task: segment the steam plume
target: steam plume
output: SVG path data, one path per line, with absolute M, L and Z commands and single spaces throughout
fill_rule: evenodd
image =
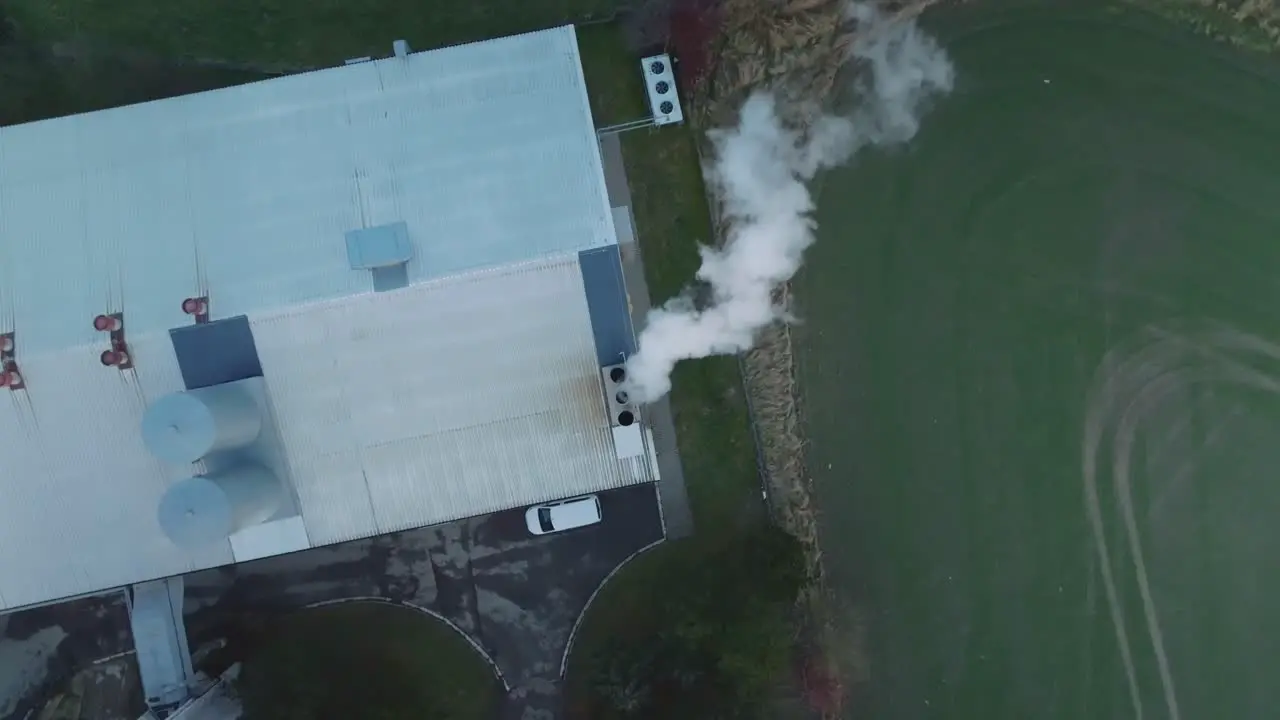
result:
M 749 350 L 759 330 L 784 316 L 773 300 L 774 290 L 793 276 L 801 265 L 803 253 L 814 241 L 813 201 L 806 184 L 819 170 L 844 163 L 865 145 L 885 145 L 906 142 L 916 134 L 926 99 L 951 90 L 954 74 L 950 61 L 937 43 L 911 23 L 888 24 L 868 4 L 850 4 L 848 14 L 864 30 L 851 48 L 850 57 L 863 72 L 856 87 L 858 103 L 849 115 L 823 115 L 804 134 L 783 126 L 773 94 L 758 92 L 745 101 L 736 127 L 710 132 L 715 157 L 707 174 L 711 188 L 722 201 L 722 216 L 729 233 L 723 248 L 701 247 L 702 263 L 696 277 L 709 287 L 709 302 L 699 308 L 687 293 L 650 312 L 640 337 L 638 352 L 627 361 L 631 396 L 642 402 L 653 402 L 670 391 L 670 374 L 678 361 Z

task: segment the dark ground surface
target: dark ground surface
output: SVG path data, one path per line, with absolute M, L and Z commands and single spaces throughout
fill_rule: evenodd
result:
M 8 676 L 0 679 L 0 687 L 6 687 L 16 674 L 39 679 L 23 697 L 0 697 L 0 719 L 19 720 L 36 711 L 53 693 L 62 691 L 73 675 L 86 669 L 98 661 L 128 653 L 133 647 L 127 608 L 121 594 L 90 598 L 12 613 L 0 619 L 0 658 L 5 658 L 0 671 Z M 110 707 L 104 709 L 101 720 L 113 720 L 117 717 L 136 717 L 145 709 L 140 691 L 129 697 L 110 698 Z M 136 665 L 131 655 L 123 655 L 113 664 L 123 667 L 125 673 L 136 677 Z M 50 652 L 38 651 L 41 634 L 50 634 L 56 643 L 48 643 Z
M 646 484 L 599 493 L 605 521 L 589 528 L 539 537 L 529 535 L 521 508 L 454 523 L 341 544 L 190 575 L 186 578 L 189 640 L 193 649 L 233 633 L 238 620 L 325 602 L 363 598 L 401 603 L 435 612 L 469 635 L 497 666 L 509 690 L 503 720 L 549 720 L 559 716 L 561 663 L 574 625 L 595 591 L 620 562 L 664 537 L 654 486 Z M 39 632 L 60 628 L 65 634 L 47 660 L 43 681 L 0 718 L 21 720 L 65 687 L 71 676 L 101 660 L 133 651 L 127 611 L 120 596 L 80 600 L 11 614 L 0 640 L 13 648 Z M 95 710 L 94 718 L 135 717 L 143 711 L 138 691 L 131 700 Z M 39 673 L 41 661 L 32 659 L 32 671 Z M 120 658 L 132 667 L 131 655 Z
M 662 537 L 662 525 L 653 485 L 640 485 L 600 493 L 604 522 L 586 529 L 539 537 L 529 535 L 521 508 L 452 524 L 358 541 L 187 576 L 188 630 L 193 646 L 222 635 L 236 617 L 348 598 L 380 598 L 434 611 L 470 635 L 496 663 L 510 691 L 503 718 L 525 720 L 549 720 L 559 716 L 561 661 L 574 624 L 595 590 L 619 563 Z

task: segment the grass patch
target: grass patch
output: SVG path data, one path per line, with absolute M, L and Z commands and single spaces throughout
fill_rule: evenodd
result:
M 679 364 L 674 375 L 671 397 L 679 446 L 698 534 L 721 536 L 734 531 L 758 504 L 759 481 L 754 443 L 736 358 L 725 356 Z M 686 291 L 701 263 L 698 247 L 715 242 L 694 130 L 689 125 L 628 131 L 620 135 L 646 280 L 652 301 L 657 305 Z M 605 126 L 648 116 L 648 112 L 638 59 L 626 50 L 620 31 L 613 23 L 579 29 L 579 43 L 596 125 Z
M 393 39 L 406 39 L 413 48 L 426 49 L 614 16 L 618 0 L 552 0 L 526 1 L 408 0 L 181 0 L 7 0 L 8 14 L 27 32 L 58 40 L 86 36 L 171 58 L 208 58 L 269 66 L 332 66 L 349 57 L 389 55 Z
M 629 718 L 702 719 L 720 717 L 773 719 L 768 702 L 780 676 L 787 677 L 792 665 L 792 615 L 796 589 L 804 578 L 803 550 L 795 538 L 774 525 L 758 524 L 732 536 L 706 536 L 700 541 L 686 540 L 666 547 L 680 551 L 648 555 L 628 569 L 627 596 L 622 598 L 611 584 L 605 613 L 593 616 L 593 623 L 607 617 L 618 622 L 575 647 L 570 679 L 568 716 L 573 720 L 621 720 Z M 619 616 L 615 601 L 626 605 L 627 615 Z M 634 582 L 637 577 L 649 581 L 642 586 Z
M 616 23 L 603 23 L 577 27 L 577 38 L 594 121 L 598 128 L 648 117 L 647 103 L 637 57 L 625 52 L 626 43 L 621 27 Z
M 1191 27 L 1194 31 L 1222 42 L 1255 52 L 1272 52 L 1280 45 L 1280 4 L 1273 0 L 1124 0 L 1124 3 Z
M 387 604 L 370 602 L 344 604 L 302 611 L 277 621 L 244 662 L 238 686 L 248 720 L 308 720 L 331 717 L 368 718 L 446 718 L 454 720 L 487 720 L 494 715 L 501 688 L 489 665 L 460 634 L 442 622 L 417 611 Z
M 705 631 L 723 642 L 728 642 L 698 610 L 688 610 L 689 617 L 679 617 L 685 607 L 706 608 L 696 602 L 662 614 L 653 610 L 674 595 L 695 594 L 721 580 L 738 595 L 753 596 L 762 589 L 737 577 L 720 577 L 721 562 L 713 560 L 733 553 L 763 517 L 754 442 L 737 359 L 730 356 L 680 363 L 675 372 L 670 400 L 696 529 L 694 537 L 665 543 L 635 560 L 603 588 L 577 636 L 570 663 L 567 692 L 572 717 L 599 718 L 602 710 L 589 701 L 602 658 L 613 658 L 632 641 L 637 647 L 681 629 L 702 636 Z M 683 126 L 630 131 L 621 136 L 639 243 L 651 299 L 657 304 L 686 291 L 700 264 L 699 246 L 715 242 L 694 129 Z M 607 27 L 582 29 L 579 40 L 597 125 L 607 125 L 644 116 L 647 112 L 637 58 L 626 52 L 620 40 L 609 40 Z M 725 657 L 742 657 L 767 648 L 759 645 L 736 654 L 725 648 Z M 777 632 L 751 636 L 765 643 L 777 639 Z
M 725 356 L 681 363 L 675 370 L 671 400 L 680 450 L 697 534 L 721 535 L 732 531 L 759 506 L 759 479 L 754 442 L 736 357 Z M 623 151 L 631 186 L 637 231 L 649 289 L 655 304 L 684 292 L 700 265 L 698 246 L 714 242 L 696 143 L 691 130 L 683 127 L 636 131 L 623 135 Z
M 331 0 L 177 0 L 162 2 L 87 0 L 0 0 L 0 125 L 16 124 L 235 85 L 285 72 L 340 65 L 346 58 L 390 55 L 392 40 L 403 38 L 419 50 L 613 17 L 619 0 L 554 0 L 534 3 L 511 0 L 410 2 L 406 0 L 370 0 L 354 3 Z M 607 32 L 585 33 L 587 43 L 603 43 L 612 40 Z M 601 107 L 621 107 L 617 102 L 605 102 Z

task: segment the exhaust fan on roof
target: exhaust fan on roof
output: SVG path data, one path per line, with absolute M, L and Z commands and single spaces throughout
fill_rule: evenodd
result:
M 670 56 L 665 53 L 641 59 L 641 64 L 647 90 L 653 120 L 656 125 L 663 125 L 683 122 L 683 115 Z
M 602 367 L 601 372 L 617 458 L 622 459 L 636 457 L 644 454 L 643 434 L 639 420 L 638 408 L 630 401 L 625 388 L 626 370 L 623 364 Z
M 625 389 L 626 371 L 624 364 L 602 367 L 601 372 L 612 426 L 619 427 L 630 426 L 638 422 L 638 414 Z

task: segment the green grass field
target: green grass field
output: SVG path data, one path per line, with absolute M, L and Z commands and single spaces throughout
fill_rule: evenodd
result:
M 285 720 L 289 717 L 365 717 L 372 719 L 447 718 L 451 720 L 490 720 L 494 717 L 502 690 L 490 666 L 462 635 L 438 620 L 415 610 L 380 603 L 358 602 L 302 611 L 275 623 L 245 662 L 237 684 L 246 708 L 246 720 Z
M 387 55 L 393 39 L 407 39 L 416 49 L 428 49 L 572 23 L 609 19 L 615 12 L 617 0 L 548 0 L 541 2 L 496 2 L 377 0 L 346 2 L 339 0 L 169 0 L 165 2 L 117 2 L 106 0 L 7 0 L 8 13 L 25 33 L 54 40 L 85 38 L 132 50 L 145 51 L 167 58 L 195 58 L 284 68 L 333 66 L 350 57 Z
M 841 593 L 865 603 L 872 647 L 864 718 L 1245 718 L 1273 714 L 1276 618 L 1268 608 L 1280 587 L 1271 568 L 1280 500 L 1270 469 L 1279 461 L 1276 342 L 1280 335 L 1279 245 L 1280 139 L 1280 62 L 1209 41 L 1184 27 L 1109 4 L 978 2 L 927 17 L 957 66 L 957 90 L 937 104 L 910 147 L 864 154 L 826 179 L 819 202 L 820 233 L 800 287 L 808 417 L 831 576 Z

